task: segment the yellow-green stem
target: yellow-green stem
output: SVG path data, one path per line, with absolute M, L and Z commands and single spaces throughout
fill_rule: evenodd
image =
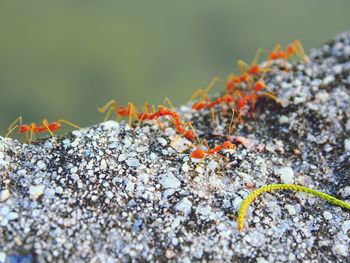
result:
M 247 197 L 242 203 L 238 213 L 237 224 L 239 230 L 243 230 L 246 213 L 250 203 L 254 201 L 258 196 L 265 192 L 270 192 L 276 190 L 290 190 L 294 191 L 303 192 L 316 196 L 329 202 L 340 207 L 350 210 L 350 203 L 345 202 L 325 193 L 303 186 L 296 185 L 292 184 L 271 184 L 262 187 L 250 193 Z

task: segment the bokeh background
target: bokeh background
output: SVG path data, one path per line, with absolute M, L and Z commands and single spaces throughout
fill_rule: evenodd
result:
M 8 126 L 17 116 L 21 115 L 26 123 L 39 122 L 44 118 L 54 121 L 60 118 L 71 120 L 81 126 L 89 126 L 102 121 L 103 117 L 96 109 L 112 98 L 125 105 L 129 100 L 141 106 L 146 101 L 153 104 L 162 103 L 165 96 L 171 98 L 176 105 L 186 102 L 196 89 L 205 87 L 214 75 L 224 77 L 229 73 L 237 71 L 236 63 L 237 59 L 251 61 L 258 47 L 270 49 L 278 42 L 284 45 L 296 39 L 301 39 L 307 53 L 311 47 L 317 47 L 339 33 L 350 29 L 350 1 L 308 0 L 283 1 L 279 0 L 249 1 L 187 1 L 164 1 L 160 0 L 138 1 L 109 1 L 73 0 L 49 1 L 45 0 L 21 1 L 0 1 L 0 134 L 4 135 Z

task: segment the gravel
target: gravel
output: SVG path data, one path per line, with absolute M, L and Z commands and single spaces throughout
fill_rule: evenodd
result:
M 227 162 L 209 157 L 199 162 L 189 158 L 190 151 L 181 152 L 191 143 L 177 135 L 171 124 L 164 121 L 161 128 L 153 121 L 146 122 L 136 129 L 129 127 L 127 123 L 110 121 L 76 131 L 60 137 L 42 139 L 26 145 L 12 139 L 0 137 L 0 262 L 131 262 L 156 261 L 269 262 L 273 261 L 348 262 L 350 241 L 350 212 L 303 193 L 283 192 L 265 194 L 254 201 L 249 209 L 244 231 L 239 232 L 235 221 L 240 204 L 251 191 L 269 183 L 297 183 L 320 190 L 350 202 L 350 150 L 349 142 L 350 96 L 350 35 L 344 33 L 319 48 L 311 51 L 309 62 L 275 63 L 265 77 L 269 90 L 276 93 L 283 103 L 279 105 L 267 98 L 259 99 L 254 115 L 245 118 L 244 123 L 236 123 L 233 136 L 226 136 L 231 118 L 220 113 L 222 107 L 217 107 L 216 122 L 212 122 L 210 111 L 193 112 L 188 104 L 180 108 L 181 115 L 193 124 L 201 138 L 206 138 L 211 147 L 231 139 L 237 146 L 236 151 L 221 151 Z

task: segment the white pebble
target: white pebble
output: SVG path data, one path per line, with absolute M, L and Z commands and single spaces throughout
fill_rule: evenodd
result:
M 214 170 L 218 167 L 218 162 L 212 160 L 212 161 L 209 162 L 207 166 L 208 168 L 209 169 L 213 171 Z
M 186 196 L 185 198 L 184 198 L 178 203 L 177 204 L 175 207 L 176 210 L 182 212 L 185 217 L 186 217 L 190 214 L 192 207 L 192 205 L 191 200 L 190 202 Z
M 44 193 L 45 187 L 44 185 L 33 185 L 29 187 L 29 192 L 30 198 L 36 200 L 38 198 Z
M 0 252 L 0 262 L 5 262 L 6 257 L 6 253 L 2 252 Z
M 331 220 L 332 218 L 332 214 L 328 211 L 324 211 L 323 213 L 323 217 L 327 220 Z
M 46 164 L 42 161 L 40 159 L 37 163 L 37 166 L 40 168 L 38 169 L 44 170 L 46 168 Z
M 4 189 L 6 190 L 1 191 L 0 196 L 0 201 L 3 202 L 7 200 L 10 195 L 10 193 L 8 189 Z
M 114 195 L 111 191 L 107 191 L 106 194 L 109 199 L 112 199 Z
M 181 186 L 181 184 L 180 180 L 176 178 L 173 174 L 174 173 L 169 172 L 169 173 L 161 175 L 160 183 L 161 183 L 164 188 L 177 188 Z
M 129 158 L 131 159 L 126 160 L 127 165 L 130 167 L 139 167 L 140 165 L 140 163 L 138 159 L 134 158 Z
M 104 171 L 107 169 L 107 164 L 105 160 L 103 158 L 100 163 L 100 168 L 103 172 Z
M 346 257 L 348 256 L 348 247 L 346 245 L 340 244 L 336 244 L 332 249 L 334 254 L 339 255 Z
M 283 115 L 281 116 L 280 116 L 279 120 L 279 124 L 285 124 L 289 122 L 289 118 L 287 116 Z
M 129 181 L 126 186 L 125 190 L 129 192 L 133 192 L 135 187 L 135 184 L 134 183 Z
M 162 146 L 166 146 L 167 144 L 167 142 L 164 138 L 160 137 L 156 139 L 158 140 L 158 141 Z
M 8 213 L 6 217 L 8 221 L 14 220 L 18 218 L 18 214 L 14 212 L 9 212 L 11 213 Z
M 190 166 L 186 163 L 185 162 L 182 166 L 182 171 L 184 172 L 188 172 L 190 170 Z
M 120 154 L 118 157 L 118 162 L 122 162 L 122 161 L 126 160 L 127 156 L 126 154 Z
M 350 152 L 350 139 L 345 139 L 344 144 L 345 153 L 346 152 Z
M 286 204 L 288 205 L 285 206 L 288 211 L 289 214 L 291 215 L 295 215 L 296 213 L 296 211 L 293 205 Z
M 326 85 L 327 85 L 334 81 L 335 79 L 333 75 L 330 75 L 326 77 L 323 79 L 323 84 Z
M 350 129 L 350 119 L 348 119 L 345 126 L 346 131 L 348 131 L 349 133 Z
M 294 182 L 294 173 L 292 168 L 290 167 L 283 167 L 279 169 L 277 169 L 275 170 L 275 174 L 278 175 L 280 175 L 280 180 L 281 178 L 282 183 L 289 184 L 293 184 Z

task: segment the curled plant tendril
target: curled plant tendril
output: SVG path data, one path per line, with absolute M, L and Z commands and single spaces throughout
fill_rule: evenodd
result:
M 238 213 L 237 222 L 238 230 L 242 231 L 244 226 L 244 222 L 247 210 L 251 202 L 252 202 L 260 195 L 265 192 L 270 192 L 276 190 L 289 190 L 308 193 L 308 194 L 316 196 L 329 202 L 340 207 L 350 210 L 350 203 L 345 202 L 325 193 L 303 186 L 296 185 L 292 184 L 271 184 L 262 187 L 250 193 L 247 197 L 242 203 Z

